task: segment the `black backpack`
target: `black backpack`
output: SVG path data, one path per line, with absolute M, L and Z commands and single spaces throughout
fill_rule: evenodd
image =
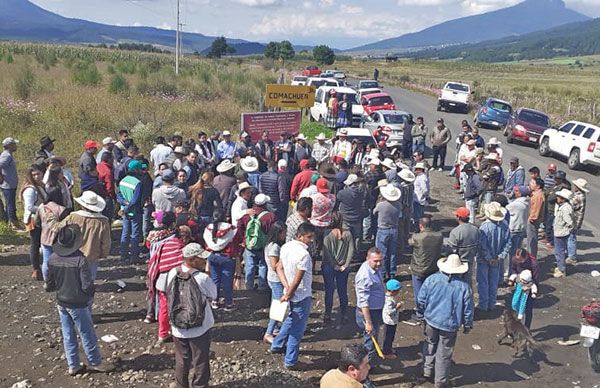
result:
M 180 329 L 188 329 L 201 326 L 205 318 L 206 298 L 202 293 L 199 286 L 194 278 L 194 272 L 184 272 L 178 267 L 176 276 L 170 283 L 168 287 L 167 294 L 169 317 L 171 325 Z

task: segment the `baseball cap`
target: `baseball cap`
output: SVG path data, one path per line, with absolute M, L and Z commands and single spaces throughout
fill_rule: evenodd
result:
M 308 167 L 309 165 L 309 161 L 308 159 L 304 159 L 300 161 L 299 165 L 301 169 L 304 169 Z
M 19 141 L 11 137 L 8 137 L 3 140 L 2 145 L 5 147 L 12 144 L 18 144 L 19 142 Z
M 453 212 L 453 214 L 461 218 L 466 218 L 470 216 L 470 211 L 465 207 L 460 207 Z
M 271 199 L 270 197 L 264 194 L 261 193 L 255 196 L 254 202 L 256 205 L 261 206 L 267 204 Z
M 105 145 L 111 144 L 115 144 L 117 142 L 111 137 L 107 137 L 103 139 L 102 144 Z
M 386 282 L 386 289 L 389 291 L 396 291 L 401 289 L 401 282 L 395 279 L 391 279 Z
M 320 193 L 329 193 L 328 181 L 327 180 L 323 178 L 319 178 L 316 183 L 317 191 Z
M 210 256 L 210 252 L 204 249 L 203 249 L 201 245 L 197 243 L 189 243 L 191 244 L 187 244 L 182 250 L 182 253 L 184 258 L 196 257 L 207 258 Z
M 138 160 L 134 160 L 136 159 L 129 161 L 127 167 L 129 171 L 135 171 L 143 169 L 143 167 L 142 163 Z
M 94 148 L 98 148 L 98 143 L 93 140 L 87 140 L 84 144 L 84 148 L 87 150 Z
M 284 168 L 288 166 L 288 164 L 286 160 L 284 159 L 280 159 L 278 162 L 278 168 Z
M 164 181 L 171 181 L 175 180 L 175 174 L 173 170 L 169 169 L 165 170 L 161 174 L 163 182 Z

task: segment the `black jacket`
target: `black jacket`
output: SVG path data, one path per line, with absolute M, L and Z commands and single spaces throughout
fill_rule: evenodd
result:
M 91 301 L 94 295 L 94 285 L 91 274 L 86 259 L 79 250 L 70 255 L 65 257 L 59 256 L 55 253 L 50 256 L 48 264 L 48 275 L 46 283 L 46 292 L 56 291 L 57 303 L 61 306 L 74 309 L 87 307 Z
M 268 171 L 260 175 L 259 182 L 259 192 L 263 193 L 271 198 L 271 204 L 277 205 L 281 203 L 283 199 L 280 190 L 280 183 L 281 177 L 274 171 Z

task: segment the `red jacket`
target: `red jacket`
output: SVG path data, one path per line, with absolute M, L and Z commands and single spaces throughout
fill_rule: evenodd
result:
M 261 225 L 264 232 L 268 234 L 272 224 L 276 221 L 276 217 L 274 213 L 269 211 L 267 214 L 260 218 Z M 245 214 L 238 222 L 237 228 L 241 236 L 245 236 L 247 224 L 249 223 L 251 215 Z M 257 215 L 264 211 L 268 211 L 265 207 L 255 205 L 252 209 L 255 213 Z
M 113 175 L 113 169 L 112 165 L 103 161 L 96 166 L 97 171 L 99 180 L 103 185 L 107 192 L 110 198 L 116 199 Z
M 292 182 L 290 196 L 291 200 L 297 201 L 300 194 L 303 189 L 308 188 L 311 184 L 311 178 L 316 172 L 312 170 L 303 170 L 297 174 L 294 178 Z

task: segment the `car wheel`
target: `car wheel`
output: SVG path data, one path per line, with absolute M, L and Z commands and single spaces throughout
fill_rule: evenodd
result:
M 548 156 L 550 153 L 549 145 L 549 141 L 547 137 L 541 141 L 541 142 L 538 150 L 540 155 L 543 156 Z
M 568 159 L 568 167 L 571 169 L 577 169 L 580 165 L 580 153 L 579 149 L 575 148 L 574 148 L 571 152 Z

